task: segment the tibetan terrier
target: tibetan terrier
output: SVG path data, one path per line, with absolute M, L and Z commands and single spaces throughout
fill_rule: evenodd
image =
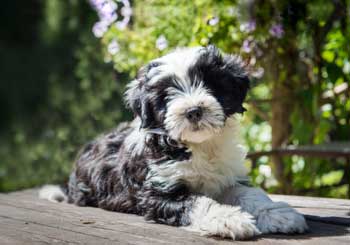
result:
M 66 201 L 81 206 L 92 206 L 114 211 L 142 215 L 145 219 L 168 225 L 179 226 L 205 235 L 227 237 L 234 239 L 245 239 L 261 233 L 300 233 L 308 230 L 303 216 L 283 202 L 272 202 L 262 190 L 250 187 L 244 162 L 246 153 L 239 140 L 239 124 L 237 116 L 245 110 L 242 105 L 249 87 L 249 81 L 241 60 L 236 56 L 223 54 L 214 46 L 207 47 L 182 48 L 152 61 L 140 70 L 136 79 L 129 83 L 125 96 L 126 105 L 135 113 L 135 119 L 129 123 L 124 123 L 112 131 L 97 138 L 82 149 L 79 155 L 69 181 L 68 187 L 65 192 L 54 186 L 45 186 L 40 192 L 40 197 L 55 201 Z

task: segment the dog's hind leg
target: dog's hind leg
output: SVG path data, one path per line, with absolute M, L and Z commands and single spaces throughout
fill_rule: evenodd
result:
M 245 211 L 253 215 L 256 220 L 258 229 L 263 233 L 304 233 L 308 228 L 303 216 L 285 202 L 273 202 L 264 191 L 258 188 L 250 187 L 238 184 L 227 189 L 220 199 L 221 203 L 227 204 L 235 206 L 239 206 Z

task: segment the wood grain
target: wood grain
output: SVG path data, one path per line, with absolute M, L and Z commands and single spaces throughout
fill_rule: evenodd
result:
M 77 207 L 73 205 L 62 203 L 58 204 L 38 199 L 36 189 L 6 194 L 0 194 L 0 244 L 155 244 L 232 244 L 232 241 L 223 239 L 202 237 L 179 228 L 145 222 L 142 217 L 107 211 L 89 207 Z M 309 225 L 311 229 L 310 233 L 301 235 L 274 235 L 260 236 L 250 241 L 235 241 L 235 244 L 315 244 L 319 245 L 326 244 L 350 244 L 350 204 L 350 200 L 316 198 L 296 197 L 291 196 L 271 195 L 272 200 L 288 202 L 300 211 L 307 215 Z

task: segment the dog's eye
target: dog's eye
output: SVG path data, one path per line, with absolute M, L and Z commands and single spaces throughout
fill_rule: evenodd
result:
M 149 62 L 148 69 L 150 70 L 155 67 L 157 67 L 161 65 L 163 63 L 154 61 L 150 63 Z
M 179 146 L 178 145 L 177 141 L 174 140 L 169 137 L 165 137 L 165 142 L 169 145 L 175 147 Z

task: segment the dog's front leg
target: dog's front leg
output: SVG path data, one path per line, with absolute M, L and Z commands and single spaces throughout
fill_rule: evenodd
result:
M 174 192 L 168 193 L 159 193 L 159 190 L 149 190 L 145 192 L 146 194 L 143 201 L 143 207 L 146 219 L 155 221 L 159 223 L 164 223 L 169 225 L 182 226 L 186 229 L 191 231 L 198 232 L 202 235 L 228 237 L 234 239 L 246 239 L 260 233 L 256 227 L 254 218 L 250 214 L 241 211 L 240 207 L 233 207 L 229 205 L 223 205 L 210 198 L 204 196 L 191 194 L 188 192 L 178 189 L 179 193 L 175 194 Z
M 244 211 L 248 212 L 254 216 L 256 220 L 258 229 L 263 233 L 275 233 L 279 232 L 284 233 L 304 233 L 308 228 L 303 216 L 285 202 L 273 202 L 262 189 L 259 189 L 238 184 L 233 187 L 228 188 L 220 199 L 220 202 L 236 206 L 239 205 Z
M 190 224 L 186 229 L 199 232 L 203 235 L 214 236 L 229 237 L 233 239 L 245 239 L 261 233 L 256 227 L 254 218 L 248 213 L 242 211 L 240 207 L 234 207 L 230 205 L 219 204 L 219 203 L 210 198 L 202 196 L 203 197 L 197 197 L 189 213 L 190 220 Z

